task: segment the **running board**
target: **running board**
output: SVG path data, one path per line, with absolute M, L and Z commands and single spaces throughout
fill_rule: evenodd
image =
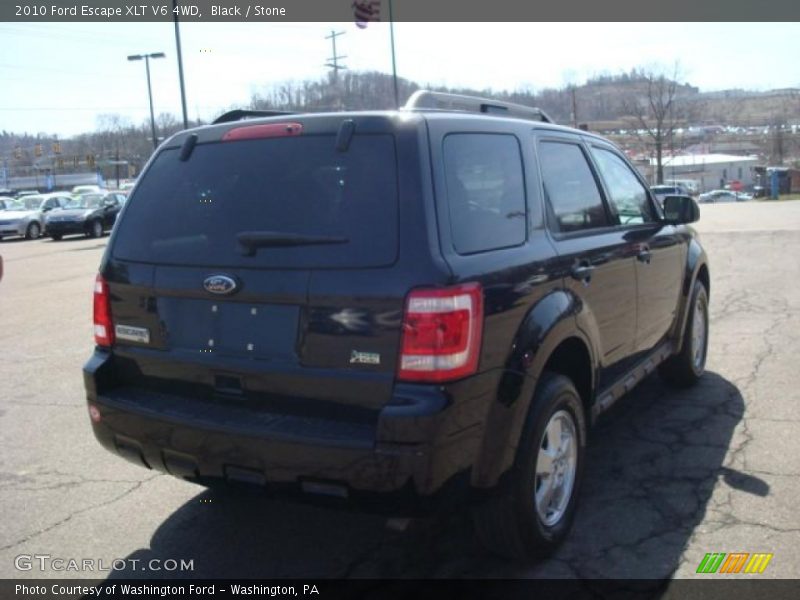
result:
M 602 393 L 592 407 L 592 420 L 596 419 L 599 415 L 606 411 L 618 400 L 630 391 L 661 364 L 674 353 L 674 344 L 670 341 L 666 341 L 622 377 L 612 384 L 607 391 Z

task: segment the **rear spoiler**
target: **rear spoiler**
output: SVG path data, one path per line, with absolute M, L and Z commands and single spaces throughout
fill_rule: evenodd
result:
M 236 109 L 227 112 L 215 119 L 212 124 L 218 124 L 253 118 L 277 116 L 297 114 L 297 113 L 285 111 L 265 110 Z

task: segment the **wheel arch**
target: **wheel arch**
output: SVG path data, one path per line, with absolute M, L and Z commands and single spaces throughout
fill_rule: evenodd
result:
M 689 311 L 689 305 L 693 288 L 696 281 L 701 281 L 704 285 L 710 299 L 710 270 L 707 255 L 696 239 L 692 237 L 689 247 L 685 269 L 683 287 L 681 293 L 679 310 L 671 337 L 676 341 L 675 352 L 680 352 L 683 346 L 685 329 Z
M 588 421 L 594 396 L 596 376 L 596 353 L 590 341 L 577 322 L 576 315 L 580 309 L 580 300 L 565 290 L 556 290 L 543 298 L 528 312 L 517 333 L 498 390 L 496 400 L 488 409 L 481 448 L 472 473 L 473 487 L 485 488 L 494 486 L 513 464 L 525 421 L 530 410 L 537 384 L 547 369 L 566 376 L 573 381 L 582 399 Z

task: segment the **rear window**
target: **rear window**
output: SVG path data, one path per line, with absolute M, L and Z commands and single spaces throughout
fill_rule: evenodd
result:
M 521 153 L 516 137 L 505 134 L 451 134 L 445 138 L 443 148 L 452 239 L 456 251 L 460 254 L 468 254 L 523 244 L 526 237 L 526 205 Z
M 117 230 L 113 252 L 116 258 L 151 263 L 219 267 L 327 268 L 385 266 L 393 263 L 397 255 L 398 203 L 395 147 L 392 135 L 354 135 L 347 152 L 336 152 L 334 134 L 198 144 L 187 161 L 179 161 L 180 149 L 164 149 L 146 171 L 128 202 Z M 337 243 L 329 244 L 260 247 L 250 257 L 236 237 L 245 231 L 301 237 L 337 239 Z

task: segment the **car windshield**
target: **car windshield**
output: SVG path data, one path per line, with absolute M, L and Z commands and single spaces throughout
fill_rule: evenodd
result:
M 29 210 L 39 210 L 45 199 L 40 196 L 26 196 L 19 199 L 19 202 L 24 205 L 24 209 Z
M 25 210 L 25 205 L 17 200 L 5 200 L 6 210 Z
M 65 208 L 70 209 L 93 209 L 101 207 L 103 202 L 103 195 L 87 194 L 72 199 Z

